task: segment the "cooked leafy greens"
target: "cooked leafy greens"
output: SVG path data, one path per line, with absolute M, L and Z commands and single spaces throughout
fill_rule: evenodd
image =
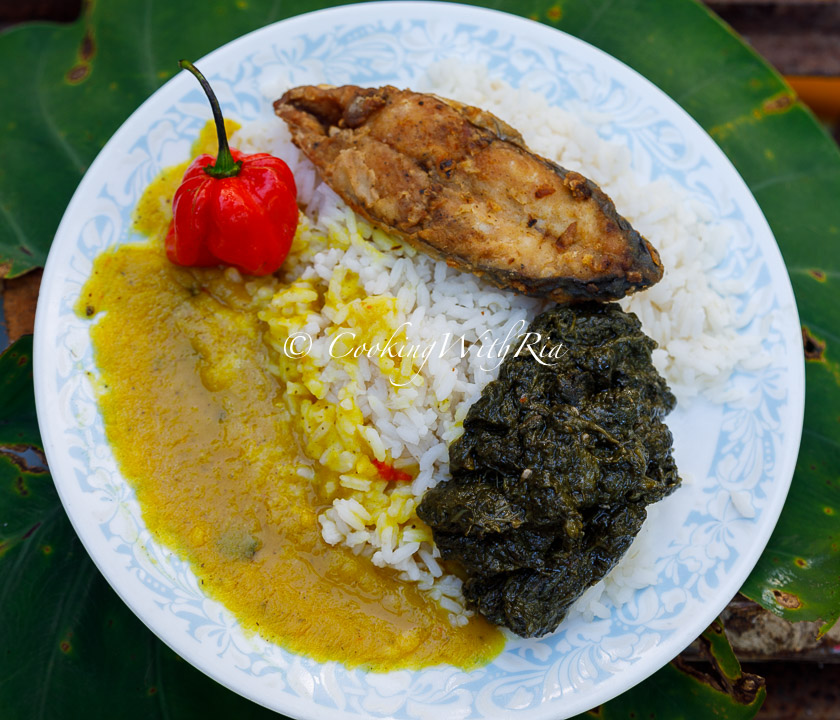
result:
M 451 479 L 426 492 L 417 513 L 431 527 L 443 558 L 457 561 L 468 576 L 463 589 L 468 601 L 487 618 L 525 637 L 538 637 L 555 630 L 576 598 L 613 568 L 642 526 L 648 505 L 670 494 L 681 482 L 671 453 L 672 437 L 662 418 L 676 405 L 674 397 L 650 361 L 656 343 L 645 335 L 635 315 L 624 313 L 617 304 L 591 303 L 568 307 L 554 306 L 537 317 L 528 329 L 528 345 L 508 354 L 501 367 L 498 379 L 488 384 L 465 418 L 463 435 L 450 446 Z

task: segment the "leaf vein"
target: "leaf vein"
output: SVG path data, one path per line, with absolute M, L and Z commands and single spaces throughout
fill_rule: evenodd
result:
M 152 49 L 152 14 L 153 0 L 148 0 L 144 4 L 145 10 L 143 26 L 142 39 L 143 58 L 146 68 L 146 77 L 148 86 L 150 93 L 154 92 L 158 86 L 156 80 L 154 55 Z
M 5 581 L 0 586 L 0 613 L 4 609 L 7 596 L 13 586 L 11 579 L 15 577 L 15 572 L 18 567 L 26 556 L 27 551 L 36 544 L 28 537 L 29 542 L 24 541 L 22 537 L 15 545 L 22 541 L 24 545 L 15 563 L 5 574 Z M 62 507 L 60 504 L 55 504 L 45 516 L 41 522 L 41 526 L 39 529 L 43 532 L 44 528 L 53 517 L 60 512 Z
M 820 267 L 787 266 L 788 273 L 799 274 L 812 276 L 813 271 L 818 271 L 828 278 L 840 277 L 840 271 L 832 270 L 827 270 Z
M 840 342 L 840 337 L 832 331 L 827 329 L 822 326 L 807 322 L 803 322 L 803 326 L 816 333 L 821 336 L 821 339 L 829 339 L 834 342 Z
M 837 438 L 831 438 L 818 431 L 811 428 L 806 423 L 803 427 L 803 435 L 807 435 L 834 447 L 840 445 Z
M 26 244 L 28 239 L 22 228 L 17 222 L 14 216 L 3 201 L 0 195 L 0 212 L 14 234 L 20 244 Z
M 42 81 L 48 54 L 42 53 L 36 70 L 35 94 L 39 110 L 45 125 L 58 146 L 65 153 L 80 175 L 84 173 L 85 162 L 60 131 L 48 110 L 42 87 Z
M 58 605 L 47 637 L 54 637 L 66 615 L 65 610 L 69 599 L 76 597 L 85 580 L 88 586 L 97 571 L 93 563 L 88 563 L 82 563 L 82 567 L 76 575 L 72 584 L 61 596 L 61 601 Z M 52 699 L 49 693 L 49 686 L 52 674 L 56 663 L 57 655 L 55 651 L 47 653 L 46 666 L 42 682 L 42 689 L 39 694 L 40 700 L 38 711 L 35 717 L 39 720 L 46 717 L 45 711 L 47 703 Z
M 834 175 L 838 172 L 836 167 L 827 167 L 823 168 L 811 168 L 807 172 L 799 170 L 789 173 L 772 176 L 752 184 L 750 188 L 753 194 L 772 186 L 791 181 L 812 180 L 816 177 L 822 174 L 827 174 Z
M 605 14 L 611 9 L 615 2 L 615 0 L 607 0 L 602 3 L 600 8 L 594 13 L 590 21 L 582 31 L 579 36 L 582 39 L 590 32 Z
M 153 643 L 153 651 L 151 654 L 154 664 L 153 676 L 156 680 L 158 706 L 161 714 L 161 720 L 169 720 L 171 716 L 165 696 L 165 692 L 164 678 L 161 671 L 162 669 L 161 652 L 163 648 L 163 644 L 152 635 L 149 639 L 149 642 Z
M 266 20 L 266 24 L 271 23 L 276 21 L 280 16 L 279 12 L 283 4 L 282 0 L 274 0 L 268 13 Z

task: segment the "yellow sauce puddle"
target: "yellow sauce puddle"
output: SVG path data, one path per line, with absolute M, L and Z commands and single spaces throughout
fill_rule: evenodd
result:
M 97 389 L 107 437 L 124 476 L 136 491 L 145 523 L 156 538 L 190 562 L 204 590 L 231 610 L 245 627 L 290 650 L 321 661 L 334 660 L 379 671 L 448 663 L 468 670 L 491 661 L 505 646 L 502 632 L 478 616 L 461 628 L 452 627 L 445 612 L 407 583 L 343 547 L 326 545 L 315 517 L 325 506 L 310 481 L 297 473 L 304 463 L 277 382 L 266 372 L 269 360 L 254 294 L 262 284 L 274 288 L 273 277 L 242 282 L 220 269 L 183 269 L 169 263 L 161 246 L 171 214 L 171 198 L 186 165 L 165 170 L 148 188 L 135 211 L 135 228 L 151 238 L 147 243 L 122 246 L 99 256 L 75 310 L 82 316 L 94 318 L 91 335 L 100 376 Z M 215 136 L 205 131 L 193 152 L 214 152 Z

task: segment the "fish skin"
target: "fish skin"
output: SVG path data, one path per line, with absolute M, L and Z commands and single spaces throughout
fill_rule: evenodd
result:
M 505 122 L 486 111 L 432 95 L 387 86 L 379 88 L 302 86 L 290 89 L 274 103 L 275 113 L 288 124 L 294 142 L 317 167 L 323 178 L 350 207 L 373 224 L 402 237 L 413 246 L 460 269 L 479 275 L 499 286 L 562 303 L 615 300 L 655 284 L 664 272 L 658 253 L 617 211 L 611 199 L 592 181 L 529 151 L 520 134 Z

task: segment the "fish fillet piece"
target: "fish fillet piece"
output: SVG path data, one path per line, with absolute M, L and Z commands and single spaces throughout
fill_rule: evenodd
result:
M 413 246 L 460 269 L 482 276 L 499 286 L 563 303 L 587 300 L 610 301 L 653 285 L 662 277 L 663 269 L 657 251 L 618 214 L 610 198 L 593 182 L 529 151 L 518 132 L 491 113 L 432 95 L 387 86 L 378 88 L 302 86 L 288 90 L 274 105 L 276 114 L 288 124 L 294 142 L 317 167 L 323 178 L 351 208 L 377 226 L 401 236 Z

